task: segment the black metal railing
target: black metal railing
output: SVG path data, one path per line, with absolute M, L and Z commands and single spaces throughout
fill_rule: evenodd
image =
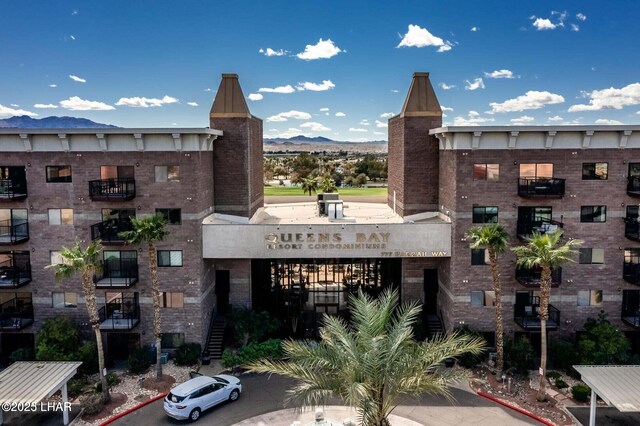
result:
M 625 238 L 636 241 L 640 241 L 640 222 L 638 222 L 638 216 L 628 216 L 624 218 L 625 224 Z
M 140 312 L 137 293 L 131 296 L 123 296 L 110 300 L 102 307 L 99 310 L 100 329 L 107 330 L 129 330 L 135 327 L 139 322 L 140 316 Z
M 636 263 L 624 262 L 623 267 L 623 276 L 624 280 L 628 282 L 633 284 L 640 285 L 640 264 Z
M 553 178 L 518 178 L 518 195 L 527 198 L 539 197 L 560 198 L 564 196 L 565 192 L 565 179 Z
M 640 328 L 640 306 L 637 304 L 633 305 L 623 305 L 621 313 L 621 317 L 622 321 L 629 325 L 633 327 Z
M 100 239 L 103 244 L 119 243 L 123 243 L 127 240 L 118 234 L 122 232 L 130 231 L 133 229 L 131 220 L 127 218 L 125 219 L 112 219 L 91 225 L 91 236 L 92 240 Z
M 31 269 L 30 262 L 16 262 L 17 259 L 11 257 L 11 259 L 0 262 L 0 288 L 7 287 L 19 287 L 28 284 L 31 280 Z M 17 256 L 16 254 L 11 256 Z
M 28 221 L 25 219 L 15 219 L 9 220 L 0 221 L 0 244 L 14 244 L 26 241 L 29 239 L 29 230 Z
M 136 190 L 135 179 L 131 178 L 127 178 L 123 179 L 105 179 L 89 181 L 89 194 L 91 199 L 95 201 L 126 200 L 130 200 L 136 197 Z
M 630 176 L 626 179 L 628 180 L 627 187 L 627 194 L 631 196 L 640 196 L 640 177 L 636 176 Z
M 541 327 L 539 310 L 540 304 L 539 296 L 534 296 L 530 298 L 529 303 L 520 305 L 518 304 L 514 305 L 514 320 L 517 324 L 526 329 L 540 329 Z M 546 329 L 556 329 L 560 323 L 560 311 L 549 303 L 548 308 L 548 317 L 546 325 Z
M 518 220 L 517 225 L 517 235 L 520 239 L 531 238 L 533 237 L 534 231 L 543 234 L 554 232 L 560 229 L 563 229 L 564 223 L 559 221 L 551 220 L 529 221 L 524 221 Z
M 0 329 L 7 330 L 19 330 L 33 323 L 34 318 L 32 300 L 30 295 L 27 297 L 15 297 L 1 304 L 0 305 Z
M 26 198 L 28 194 L 27 191 L 27 184 L 26 177 L 15 177 L 7 179 L 0 179 L 0 199 L 4 198 L 18 200 Z
M 94 276 L 94 283 L 100 287 L 128 287 L 134 284 L 138 281 L 138 265 L 137 258 L 115 258 L 105 260 L 101 273 Z
M 526 268 L 522 267 L 516 269 L 515 277 L 518 282 L 523 285 L 527 287 L 540 287 L 542 270 L 538 268 Z M 551 282 L 552 287 L 556 287 L 560 285 L 562 281 L 562 268 L 557 268 L 552 271 L 551 275 L 552 283 Z

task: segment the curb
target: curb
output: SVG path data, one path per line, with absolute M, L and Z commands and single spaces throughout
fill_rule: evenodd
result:
M 477 392 L 477 395 L 483 397 L 499 404 L 529 417 L 547 426 L 557 426 L 552 423 L 534 414 L 515 406 L 501 400 L 497 398 L 483 392 Z
M 117 420 L 129 414 L 134 411 L 135 411 L 160 399 L 164 398 L 169 392 L 165 392 L 156 396 L 122 412 L 108 419 L 100 424 L 99 426 L 104 426 L 108 425 Z

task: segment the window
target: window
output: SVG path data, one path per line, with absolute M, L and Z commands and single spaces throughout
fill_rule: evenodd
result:
M 636 265 L 640 264 L 640 248 L 625 248 L 624 253 L 624 263 L 627 264 L 632 264 Z
M 182 251 L 176 250 L 158 250 L 157 259 L 158 257 L 158 267 L 179 267 L 183 266 L 182 257 Z
M 72 182 L 72 174 L 70 165 L 66 165 L 62 166 L 46 166 L 46 183 L 68 183 Z
M 602 305 L 603 296 L 602 295 L 602 290 L 583 290 L 579 291 L 578 290 L 577 303 L 578 306 L 598 306 Z
M 490 264 L 489 258 L 487 250 L 482 248 L 483 249 L 471 249 L 471 265 L 486 265 Z
M 172 166 L 155 166 L 155 182 L 179 182 L 179 166 L 176 165 Z
M 100 179 L 104 180 L 107 179 L 134 179 L 134 166 L 114 166 L 106 165 L 100 167 Z
M 473 220 L 472 218 L 473 223 L 498 223 L 498 207 L 473 207 Z
M 166 308 L 184 308 L 184 292 L 161 292 L 161 307 Z
M 181 209 L 165 208 L 160 208 L 156 210 L 156 214 L 162 215 L 167 223 L 167 224 L 172 225 L 181 225 Z
M 173 349 L 177 348 L 183 344 L 184 344 L 184 333 L 162 333 L 161 338 L 161 348 Z
M 590 248 L 579 248 L 579 264 L 604 264 L 604 249 Z
M 73 209 L 48 209 L 49 225 L 73 225 Z
M 608 163 L 583 163 L 582 168 L 582 180 L 604 180 L 608 179 Z
M 486 180 L 495 181 L 499 179 L 499 164 L 493 164 L 475 163 L 473 167 L 473 180 Z
M 581 206 L 581 222 L 606 222 L 606 206 Z
M 549 163 L 524 163 L 520 164 L 519 171 L 519 178 L 536 179 L 551 179 L 553 176 L 553 164 Z
M 471 307 L 495 306 L 495 291 L 471 291 Z
M 77 293 L 73 292 L 52 292 L 52 303 L 54 308 L 73 308 L 77 307 Z
M 640 176 L 640 163 L 629 163 L 629 177 L 634 178 L 639 178 Z

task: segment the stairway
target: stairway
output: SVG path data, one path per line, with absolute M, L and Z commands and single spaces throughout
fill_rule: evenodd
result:
M 210 353 L 211 359 L 221 359 L 224 348 L 224 336 L 226 325 L 226 318 L 223 316 L 216 316 L 212 322 L 210 329 L 209 334 L 207 345 L 207 351 Z
M 442 334 L 444 331 L 443 327 L 442 322 L 438 316 L 433 314 L 427 314 L 426 317 L 428 332 L 428 337 L 431 338 L 438 334 Z

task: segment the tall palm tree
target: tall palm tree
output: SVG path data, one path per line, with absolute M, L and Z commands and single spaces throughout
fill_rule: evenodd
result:
M 72 248 L 62 247 L 60 254 L 63 260 L 63 263 L 46 266 L 52 268 L 55 273 L 55 279 L 59 280 L 71 277 L 77 273 L 81 274 L 83 292 L 91 326 L 95 334 L 98 355 L 99 371 L 102 389 L 102 398 L 104 403 L 110 402 L 110 395 L 105 373 L 105 362 L 103 344 L 100 328 L 100 319 L 96 300 L 95 285 L 93 281 L 94 275 L 102 270 L 102 246 L 100 240 L 95 240 L 90 243 L 85 250 L 82 248 L 78 240 Z
M 335 182 L 332 178 L 328 177 L 325 177 L 322 181 L 320 185 L 321 191 L 324 193 L 331 193 L 337 190 Z
M 169 233 L 165 228 L 166 222 L 162 215 L 157 214 L 152 216 L 147 216 L 141 219 L 131 218 L 132 230 L 120 233 L 120 235 L 126 239 L 127 244 L 138 244 L 146 242 L 147 244 L 151 282 L 154 316 L 154 332 L 156 343 L 156 376 L 159 380 L 162 376 L 161 351 L 161 293 L 160 293 L 157 269 L 156 241 L 164 240 Z
M 482 338 L 454 334 L 447 336 L 440 336 L 433 340 L 420 342 L 414 341 L 412 328 L 422 308 L 415 303 L 398 306 L 399 297 L 397 290 L 385 290 L 378 299 L 374 299 L 361 292 L 350 300 L 352 321 L 351 326 L 338 317 L 326 316 L 320 333 L 321 341 L 316 346 L 304 341 L 288 340 L 283 343 L 286 360 L 262 360 L 248 365 L 252 371 L 279 374 L 297 379 L 300 383 L 288 391 L 287 402 L 302 406 L 323 406 L 328 397 L 337 396 L 357 410 L 361 425 L 369 426 L 389 426 L 388 416 L 399 403 L 398 398 L 402 395 L 439 394 L 451 398 L 446 384 L 461 377 L 453 370 L 440 368 L 446 358 L 458 356 L 467 352 L 477 354 L 481 352 L 484 344 Z
M 313 192 L 317 192 L 318 187 L 318 183 L 316 179 L 312 177 L 306 177 L 302 179 L 302 183 L 301 186 L 303 190 L 303 192 L 307 193 L 308 192 L 310 197 L 311 196 Z
M 498 255 L 502 254 L 506 249 L 508 244 L 508 234 L 503 225 L 499 224 L 489 224 L 481 227 L 471 228 L 467 233 L 467 237 L 472 240 L 471 249 L 478 249 L 483 248 L 487 250 L 492 274 L 493 288 L 495 295 L 496 346 L 497 355 L 496 364 L 497 371 L 500 373 L 504 370 L 504 353 L 503 344 L 504 336 L 503 313 L 501 297 L 501 289 L 500 274 L 498 268 Z
M 548 310 L 552 280 L 552 270 L 560 267 L 564 264 L 571 261 L 577 252 L 572 248 L 581 245 L 583 241 L 571 239 L 562 245 L 559 244 L 563 232 L 559 230 L 555 232 L 542 234 L 534 232 L 533 237 L 528 239 L 526 245 L 512 248 L 516 255 L 516 266 L 530 269 L 535 267 L 542 268 L 540 286 L 540 305 L 541 353 L 539 385 L 539 389 L 537 397 L 538 401 L 546 401 L 546 381 L 547 339 L 546 324 L 548 317 Z

